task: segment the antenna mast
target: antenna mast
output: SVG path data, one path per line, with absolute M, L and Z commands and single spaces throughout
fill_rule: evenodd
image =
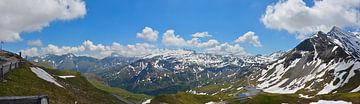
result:
M 0 50 L 3 50 L 3 47 L 4 41 L 1 41 L 0 48 Z

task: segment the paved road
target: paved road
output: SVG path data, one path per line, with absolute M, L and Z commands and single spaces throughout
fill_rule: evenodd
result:
M 114 96 L 119 100 L 125 103 L 126 104 L 136 104 L 132 102 L 123 98 L 123 97 L 113 94 L 113 96 Z

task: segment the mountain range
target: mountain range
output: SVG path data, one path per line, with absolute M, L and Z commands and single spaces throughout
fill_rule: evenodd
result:
M 266 93 L 287 94 L 294 94 L 309 98 L 328 94 L 358 92 L 360 91 L 360 34 L 356 33 L 346 32 L 337 27 L 333 27 L 330 31 L 326 33 L 319 31 L 311 37 L 302 41 L 295 47 L 288 51 L 279 51 L 269 55 L 240 56 L 224 55 L 219 55 L 183 50 L 174 50 L 159 54 L 154 54 L 141 57 L 130 57 L 114 55 L 103 59 L 99 59 L 83 56 L 76 56 L 72 54 L 60 55 L 48 55 L 29 58 L 32 62 L 39 64 L 43 64 L 61 69 L 67 69 L 73 71 L 79 71 L 83 73 L 95 73 L 110 85 L 128 90 L 137 93 L 144 93 L 150 95 L 155 95 L 171 93 L 175 93 L 181 91 L 186 91 L 194 94 L 209 95 L 224 95 L 228 97 L 235 97 L 241 93 L 250 81 L 258 89 Z
M 126 57 L 118 55 L 114 55 L 100 59 L 96 59 L 91 57 L 81 56 L 76 56 L 70 53 L 63 55 L 52 55 L 52 54 L 41 56 L 32 57 L 27 59 L 37 64 L 71 71 L 77 71 L 83 73 L 95 73 L 100 76 L 112 86 L 121 87 L 133 92 L 149 94 L 150 95 L 155 95 L 163 93 L 171 93 L 188 90 L 195 87 L 199 87 L 216 83 L 223 83 L 224 80 L 229 80 L 236 81 L 244 75 L 250 70 L 261 66 L 275 59 L 285 53 L 284 51 L 279 51 L 267 56 L 258 55 L 254 56 L 243 56 L 241 57 L 229 55 L 218 55 L 203 53 L 196 53 L 195 51 L 181 50 L 175 50 L 160 54 L 155 54 L 142 57 Z

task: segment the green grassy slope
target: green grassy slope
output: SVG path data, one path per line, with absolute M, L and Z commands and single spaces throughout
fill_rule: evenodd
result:
M 261 93 L 249 99 L 245 99 L 241 100 L 234 97 L 235 98 L 223 97 L 219 96 L 197 95 L 181 92 L 180 93 L 174 94 L 169 94 L 157 96 L 151 101 L 151 104 L 158 104 L 162 102 L 164 102 L 170 104 L 203 104 L 207 102 L 213 101 L 214 102 L 223 101 L 229 104 L 279 104 L 283 103 L 296 104 L 308 104 L 311 102 L 316 102 L 320 100 L 330 100 L 334 101 L 341 100 L 349 102 L 351 102 L 354 104 L 360 104 L 360 93 L 340 93 L 316 96 L 312 98 L 300 98 L 299 95 L 295 94 L 277 94 L 265 93 Z
M 166 94 L 158 96 L 151 100 L 151 104 L 167 103 L 170 104 L 202 104 L 212 101 L 216 102 L 221 100 L 220 99 L 214 96 L 202 95 L 196 95 L 188 93 L 182 92 L 175 94 Z
M 81 104 L 122 104 L 115 97 L 108 93 L 104 91 L 98 89 L 88 82 L 85 77 L 82 77 L 79 73 L 62 71 L 44 68 L 43 69 L 56 78 L 57 82 L 58 82 L 66 88 L 62 88 L 55 85 L 37 77 L 29 68 L 31 65 L 28 63 L 25 64 L 7 74 L 6 82 L 0 82 L 0 96 L 21 96 L 44 95 L 48 95 L 51 104 L 70 104 L 76 101 Z M 75 75 L 77 78 L 62 79 L 55 76 L 60 75 Z
M 134 102 L 144 101 L 148 99 L 150 99 L 153 97 L 143 94 L 136 94 L 132 93 L 120 88 L 112 87 L 109 86 L 94 75 L 90 74 L 85 74 L 84 76 L 86 77 L 89 82 L 93 84 L 93 85 L 99 89 L 100 89 L 109 93 L 114 94 L 121 96 L 126 99 Z

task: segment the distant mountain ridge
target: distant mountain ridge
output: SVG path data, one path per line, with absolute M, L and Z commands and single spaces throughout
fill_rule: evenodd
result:
M 135 61 L 139 58 L 135 57 L 127 57 L 119 55 L 114 54 L 108 57 L 106 57 L 102 59 L 98 59 L 90 57 L 84 56 L 77 56 L 71 53 L 66 54 L 62 55 L 57 55 L 49 54 L 42 56 L 37 56 L 28 58 L 28 60 L 29 60 L 35 63 L 59 69 L 73 71 L 77 71 L 83 73 L 101 73 L 108 70 L 108 69 L 112 67 L 125 65 Z
M 257 68 L 273 59 L 278 57 L 277 55 L 267 56 L 263 56 L 259 55 L 255 56 L 244 56 L 240 57 L 228 55 L 219 55 L 203 53 L 198 53 L 191 51 L 178 50 L 164 53 L 147 56 L 132 63 L 123 67 L 119 67 L 109 72 L 109 74 L 104 74 L 103 78 L 110 82 L 108 83 L 113 86 L 117 86 L 134 92 L 150 94 L 151 95 L 155 95 L 163 93 L 173 93 L 179 91 L 183 91 L 188 90 L 195 87 L 200 87 L 205 85 L 209 85 L 219 83 L 229 82 L 238 80 L 241 78 L 249 71 Z M 280 52 L 276 54 L 283 54 Z
M 194 51 L 182 50 L 174 50 L 158 54 L 154 54 L 142 57 L 143 58 L 135 57 L 127 57 L 119 55 L 114 55 L 100 59 L 83 56 L 75 56 L 74 54 L 56 55 L 47 55 L 28 58 L 34 63 L 46 65 L 60 69 L 63 69 L 73 71 L 78 71 L 84 73 L 94 73 L 106 80 L 110 85 L 120 87 L 135 92 L 151 94 L 159 94 L 163 92 L 169 92 L 184 91 L 194 87 L 197 87 L 209 84 L 218 83 L 223 83 L 224 80 L 230 80 L 235 81 L 246 73 L 250 69 L 263 65 L 277 58 L 286 52 L 280 51 L 267 56 L 258 55 L 254 56 L 244 56 L 220 55 L 202 53 L 198 53 Z M 145 89 L 144 91 L 136 90 L 138 89 Z M 145 88 L 151 86 L 155 88 Z

